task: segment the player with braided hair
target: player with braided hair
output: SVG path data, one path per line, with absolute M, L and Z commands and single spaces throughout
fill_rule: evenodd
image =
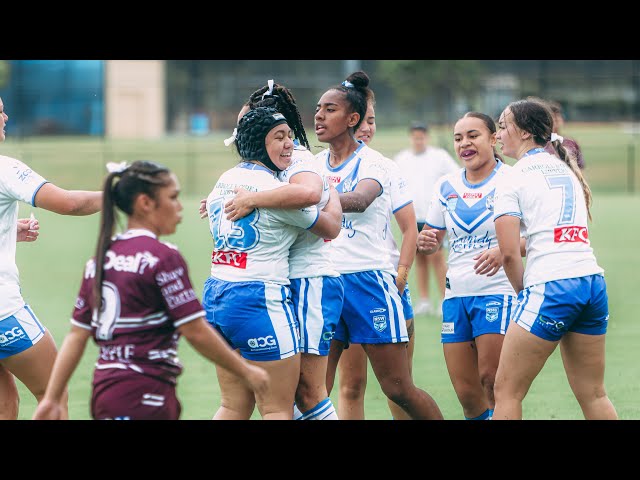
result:
M 327 356 L 342 306 L 344 292 L 341 278 L 333 266 L 329 252 L 330 244 L 323 238 L 303 230 L 289 250 L 290 271 L 289 276 L 293 302 L 300 324 L 301 370 L 300 381 L 296 390 L 295 419 L 322 420 L 337 419 L 336 412 L 326 389 Z M 274 105 L 287 119 L 295 135 L 291 165 L 278 175 L 279 180 L 289 183 L 281 188 L 259 192 L 251 192 L 239 188 L 236 196 L 228 202 L 225 208 L 229 220 L 237 220 L 257 208 L 276 208 L 297 209 L 315 205 L 322 210 L 329 197 L 330 186 L 314 166 L 314 156 L 309 150 L 309 145 L 295 100 L 290 90 L 269 80 L 268 84 L 253 93 L 240 114 L 262 105 Z
M 99 349 L 92 385 L 91 414 L 93 419 L 150 420 L 178 420 L 182 407 L 176 395 L 177 378 L 183 369 L 177 355 L 179 337 L 183 335 L 200 354 L 243 379 L 247 387 L 259 397 L 270 387 L 267 372 L 238 357 L 219 334 L 206 323 L 202 307 L 192 288 L 187 265 L 176 246 L 158 240 L 160 236 L 173 234 L 181 220 L 180 186 L 175 175 L 165 167 L 148 161 L 136 161 L 129 166 L 110 164 L 111 170 L 104 182 L 104 197 L 99 236 L 95 256 L 87 262 L 73 312 L 71 330 L 65 339 L 55 362 L 45 395 L 33 419 L 59 419 L 63 417 L 62 395 L 85 350 L 88 339 L 92 336 Z M 114 236 L 116 213 L 115 206 L 127 216 L 127 230 Z
M 280 205 L 252 207 L 248 213 L 229 218 L 222 209 L 236 196 L 242 195 L 239 186 L 259 198 L 270 191 L 281 198 L 284 190 L 299 186 L 282 182 L 292 171 L 290 165 L 295 154 L 291 131 L 283 114 L 270 107 L 258 106 L 251 110 L 247 105 L 247 112 L 240 115 L 234 144 L 244 162 L 224 173 L 207 199 L 207 211 L 214 240 L 214 252 L 211 274 L 205 285 L 204 302 L 209 320 L 245 358 L 265 364 L 274 381 L 274 396 L 271 401 L 258 407 L 264 416 L 266 411 L 273 419 L 291 419 L 301 376 L 301 350 L 307 365 L 307 352 L 328 350 L 330 338 L 326 338 L 323 322 L 309 335 L 309 318 L 323 320 L 323 309 L 316 309 L 316 302 L 342 302 L 342 293 L 331 280 L 312 282 L 296 276 L 295 271 L 304 272 L 305 277 L 312 271 L 321 275 L 332 272 L 330 263 L 323 262 L 319 255 L 304 256 L 303 250 L 311 245 L 325 245 L 324 239 L 334 239 L 340 232 L 341 209 L 335 189 L 323 188 L 321 177 L 301 166 L 295 177 L 312 176 L 310 182 L 319 182 L 321 191 L 328 197 L 321 205 L 290 207 Z M 214 419 L 248 419 L 253 411 L 253 398 L 237 388 L 235 379 L 219 368 L 218 373 L 223 402 Z M 335 412 L 330 402 L 314 402 L 316 418 L 323 418 Z M 305 367 L 302 377 L 319 375 Z M 324 391 L 324 371 L 318 383 Z M 325 392 L 321 400 L 329 399 Z

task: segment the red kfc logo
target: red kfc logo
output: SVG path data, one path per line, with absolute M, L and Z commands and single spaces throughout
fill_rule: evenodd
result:
M 577 226 L 569 226 L 567 227 L 558 227 L 554 229 L 554 243 L 577 242 L 588 243 L 588 232 L 587 227 Z
M 231 251 L 213 251 L 212 256 L 212 263 L 215 264 L 226 265 L 242 269 L 246 269 L 247 254 L 244 251 L 243 253 Z

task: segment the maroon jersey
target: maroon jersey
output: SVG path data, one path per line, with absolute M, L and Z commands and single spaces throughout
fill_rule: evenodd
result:
M 175 385 L 182 368 L 177 355 L 177 348 L 179 335 L 175 328 L 185 323 L 204 316 L 205 312 L 192 287 L 185 261 L 175 246 L 161 242 L 148 230 L 136 229 L 117 236 L 106 253 L 104 266 L 103 299 L 99 316 L 95 314 L 92 290 L 95 278 L 95 259 L 88 260 L 71 320 L 72 324 L 91 330 L 100 350 L 94 374 L 94 386 L 115 373 L 133 375 L 143 374 Z
M 578 167 L 581 169 L 585 168 L 584 160 L 582 152 L 579 146 L 576 141 L 569 138 L 563 137 L 562 145 L 569 152 L 575 155 Z M 557 155 L 557 154 L 551 142 L 548 142 L 544 150 L 553 155 Z

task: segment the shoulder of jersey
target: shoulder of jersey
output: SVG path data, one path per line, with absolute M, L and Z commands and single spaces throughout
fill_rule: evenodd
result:
M 172 243 L 165 241 L 160 241 L 161 244 L 173 250 L 178 251 L 180 251 L 179 250 L 178 246 Z

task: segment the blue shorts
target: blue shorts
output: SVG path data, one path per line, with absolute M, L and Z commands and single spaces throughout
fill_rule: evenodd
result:
M 486 296 L 470 296 L 449 298 L 443 301 L 442 308 L 443 315 L 442 322 L 441 343 L 454 343 L 471 341 L 482 334 L 498 334 L 505 335 L 515 303 L 516 297 L 509 295 L 488 295 Z
M 538 337 L 550 341 L 559 341 L 565 333 L 570 332 L 592 335 L 601 335 L 606 333 L 609 315 L 606 283 L 603 275 L 598 274 L 588 276 L 565 279 L 543 283 L 525 288 L 518 296 L 518 303 L 512 321 Z
M 330 344 L 339 321 L 344 299 L 344 285 L 341 277 L 331 277 L 325 276 L 296 279 L 292 279 L 290 285 L 293 304 L 300 326 L 300 346 L 301 352 L 324 356 L 328 356 Z
M 412 305 L 412 301 L 410 293 L 409 287 L 410 286 L 406 285 L 401 298 L 403 311 L 405 316 L 405 321 L 413 321 L 414 317 L 414 313 Z M 337 326 L 336 326 L 334 338 L 346 344 L 345 348 L 348 348 L 348 344 L 353 342 L 347 342 L 347 335 L 346 326 L 344 322 L 338 322 Z
M 25 305 L 22 309 L 10 316 L 0 320 L 0 359 L 6 358 L 22 352 L 30 348 L 43 338 L 45 333 L 45 328 L 28 305 Z
M 334 338 L 345 343 L 368 344 L 378 344 L 408 342 L 408 337 L 402 301 L 395 283 L 395 277 L 389 273 L 375 270 L 348 274 L 343 274 L 345 298 L 341 317 Z
M 262 282 L 229 282 L 210 277 L 205 282 L 203 294 L 203 303 L 207 321 L 217 329 L 234 349 L 238 349 L 243 357 L 255 361 L 268 361 L 284 359 L 299 353 L 299 326 L 294 310 L 289 286 Z

